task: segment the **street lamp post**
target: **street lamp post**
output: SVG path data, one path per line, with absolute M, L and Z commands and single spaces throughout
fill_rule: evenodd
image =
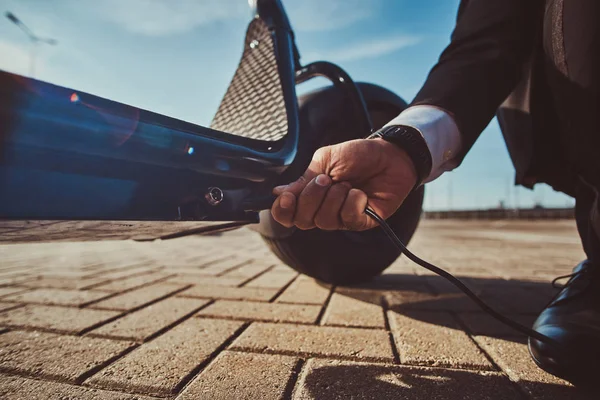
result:
M 20 28 L 27 36 L 30 41 L 31 45 L 30 52 L 30 64 L 29 69 L 30 77 L 34 78 L 35 72 L 35 66 L 37 54 L 38 46 L 41 42 L 42 43 L 50 45 L 55 45 L 58 43 L 55 39 L 49 38 L 40 37 L 36 35 L 19 19 L 11 12 L 6 12 L 5 15 L 9 20 Z

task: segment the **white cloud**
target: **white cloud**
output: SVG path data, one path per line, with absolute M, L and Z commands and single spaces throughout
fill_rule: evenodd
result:
M 240 0 L 103 0 L 93 4 L 93 8 L 97 13 L 99 17 L 117 24 L 130 32 L 150 36 L 163 36 L 182 33 L 192 30 L 200 26 L 216 22 L 242 18 L 246 16 L 250 20 L 250 11 L 247 3 Z M 86 1 L 85 6 L 92 5 Z
M 290 1 L 283 0 L 284 6 L 289 15 L 293 28 L 299 31 L 330 31 L 347 27 L 357 22 L 375 16 L 380 9 L 381 5 L 381 0 L 296 0 Z
M 319 52 L 312 53 L 308 53 L 302 58 L 313 60 L 324 60 L 336 62 L 344 62 L 375 58 L 393 53 L 404 48 L 418 44 L 422 39 L 418 37 L 409 35 L 398 35 L 394 36 L 381 38 L 375 38 L 359 42 L 351 43 L 343 47 L 328 51 L 323 53 Z
M 111 22 L 133 33 L 150 36 L 164 36 L 188 32 L 198 27 L 217 22 L 230 21 L 250 22 L 251 14 L 247 1 L 237 0 L 104 0 L 93 3 L 89 2 L 82 3 L 72 0 L 73 7 L 84 8 L 95 13 L 98 17 Z M 299 31 L 330 31 L 347 27 L 357 22 L 374 16 L 380 8 L 381 0 L 283 0 L 284 5 L 294 28 Z

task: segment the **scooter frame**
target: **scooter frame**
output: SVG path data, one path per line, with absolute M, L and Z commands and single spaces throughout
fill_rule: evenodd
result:
M 238 136 L 193 124 L 75 90 L 0 71 L 0 220 L 21 220 L 233 221 L 258 222 L 258 211 L 269 208 L 273 202 L 272 187 L 279 183 L 279 176 L 294 163 L 307 163 L 295 156 L 301 140 L 296 85 L 317 76 L 323 76 L 342 89 L 352 104 L 356 125 L 368 135 L 372 127 L 361 93 L 349 75 L 336 65 L 322 61 L 302 66 L 289 21 L 280 0 L 257 0 L 255 15 L 267 25 L 273 41 L 287 118 L 287 134 L 277 141 L 267 141 Z

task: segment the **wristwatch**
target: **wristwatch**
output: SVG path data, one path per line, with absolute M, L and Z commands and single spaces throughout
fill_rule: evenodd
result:
M 404 125 L 395 125 L 385 127 L 371 134 L 367 139 L 380 138 L 398 146 L 406 152 L 413 162 L 417 175 L 417 182 L 414 189 L 418 188 L 430 174 L 432 169 L 432 157 L 427 144 L 420 131 L 413 127 Z

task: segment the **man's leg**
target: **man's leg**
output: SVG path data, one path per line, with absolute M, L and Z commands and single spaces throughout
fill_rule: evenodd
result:
M 535 330 L 553 339 L 558 345 L 545 344 L 530 338 L 529 349 L 534 360 L 542 369 L 577 384 L 595 389 L 600 363 L 600 217 L 598 193 L 600 186 L 600 75 L 600 0 L 547 0 L 544 28 L 544 49 L 547 59 L 547 76 L 559 122 L 561 147 L 568 165 L 581 179 L 577 182 L 576 205 L 576 215 L 577 225 L 588 260 L 575 267 L 572 277 L 558 295 L 539 316 L 534 325 Z
M 547 61 L 547 76 L 559 122 L 561 147 L 564 151 L 565 158 L 572 168 L 588 182 L 596 187 L 600 186 L 600 26 L 600 0 L 547 0 L 544 27 L 544 50 Z

